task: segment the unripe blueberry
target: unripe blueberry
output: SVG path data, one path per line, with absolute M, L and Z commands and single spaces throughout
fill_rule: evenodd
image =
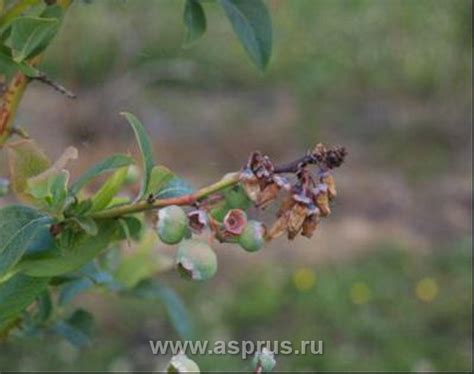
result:
M 251 201 L 244 190 L 240 185 L 236 185 L 228 191 L 225 195 L 225 200 L 228 206 L 233 209 L 240 209 L 247 210 L 251 205 Z
M 215 253 L 208 244 L 197 240 L 192 239 L 190 240 L 186 240 L 181 243 L 178 248 L 176 262 L 178 270 L 183 276 L 189 279 L 198 281 L 210 279 L 217 272 L 217 259 Z
M 190 372 L 199 373 L 200 371 L 199 367 L 194 361 L 190 359 L 183 353 L 180 353 L 174 356 L 173 356 L 168 365 L 167 369 L 167 373 L 186 373 Z
M 162 242 L 169 244 L 176 244 L 180 242 L 185 236 L 188 230 L 188 219 L 186 214 L 182 208 L 176 205 L 172 205 L 161 209 L 158 212 L 158 220 L 156 228 L 158 235 Z
M 259 250 L 263 245 L 265 241 L 265 226 L 260 222 L 253 220 L 248 221 L 248 222 L 239 238 L 239 243 L 242 248 L 249 252 L 254 252 Z
M 2 197 L 6 195 L 9 191 L 9 184 L 10 186 L 9 180 L 4 178 L 0 178 L 0 197 Z
M 254 357 L 253 360 L 253 364 L 256 369 L 257 366 L 261 367 L 262 371 L 264 372 L 268 372 L 272 371 L 276 364 L 276 361 L 274 357 L 274 353 L 269 350 L 265 347 L 260 351 L 256 352 Z

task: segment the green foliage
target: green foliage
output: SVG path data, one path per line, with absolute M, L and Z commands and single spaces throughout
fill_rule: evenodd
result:
M 21 62 L 43 51 L 55 35 L 59 28 L 60 23 L 59 20 L 52 18 L 26 17 L 21 17 L 14 20 L 11 25 L 11 31 L 9 45 L 12 48 L 15 62 Z
M 56 34 L 60 26 L 63 14 L 62 7 L 55 5 L 47 6 L 45 3 L 32 8 L 25 14 L 14 18 L 3 24 L 0 21 L 0 39 L 3 43 L 0 47 L 0 66 L 6 68 L 6 75 L 10 76 L 14 73 L 19 70 L 29 77 L 38 77 L 39 71 L 29 64 L 28 60 L 30 60 L 44 51 Z
M 10 170 L 10 178 L 13 190 L 19 199 L 28 202 L 32 201 L 31 197 L 26 192 L 28 180 L 30 178 L 38 175 L 48 169 L 50 165 L 50 162 L 48 158 L 40 148 L 32 141 L 20 141 L 12 144 L 9 144 L 7 150 L 8 162 Z
M 170 288 L 163 285 L 159 281 L 147 279 L 149 280 L 143 280 L 127 293 L 128 295 L 142 299 L 162 302 L 174 327 L 182 339 L 192 339 L 194 335 L 190 316 L 183 302 L 177 294 Z
M 0 279 L 8 273 L 22 257 L 28 247 L 37 237 L 39 231 L 43 228 L 51 223 L 50 218 L 36 210 L 25 206 L 17 205 L 11 205 L 0 209 Z
M 93 318 L 90 313 L 83 309 L 75 310 L 72 315 L 66 319 L 55 324 L 52 329 L 55 333 L 62 336 L 67 339 L 70 343 L 79 348 L 89 345 L 91 342 L 91 337 L 93 325 Z
M 199 39 L 203 35 L 206 30 L 206 19 L 204 11 L 202 6 L 199 0 L 186 0 L 185 8 L 184 11 L 183 20 L 186 26 L 186 32 L 184 40 L 184 46 L 187 47 L 191 45 Z
M 150 182 L 152 171 L 154 165 L 152 147 L 148 138 L 148 136 L 144 127 L 141 123 L 133 114 L 125 112 L 120 113 L 126 118 L 133 130 L 139 146 L 141 152 L 143 169 L 144 174 L 141 188 L 140 193 L 136 200 L 138 200 L 142 198 L 147 190 Z
M 113 171 L 122 167 L 128 166 L 133 164 L 134 160 L 130 156 L 122 155 L 113 155 L 104 160 L 96 165 L 95 165 L 88 170 L 70 187 L 70 191 L 72 194 L 76 194 L 85 186 L 91 181 L 98 176 L 108 172 Z
M 128 174 L 129 167 L 122 167 L 115 172 L 102 186 L 95 194 L 91 199 L 92 203 L 91 212 L 98 211 L 102 210 L 108 207 L 111 202 L 118 193 L 122 188 L 126 181 Z
M 157 238 L 153 231 L 143 232 L 147 217 L 139 213 L 149 209 L 156 199 L 183 199 L 178 205 L 198 205 L 198 200 L 222 189 L 218 183 L 216 188 L 199 195 L 190 184 L 165 167 L 154 163 L 151 143 L 145 128 L 133 113 L 121 112 L 133 129 L 142 157 L 142 178 L 140 191 L 134 202 L 122 192 L 137 181 L 139 172 L 131 156 L 118 154 L 109 157 L 88 169 L 71 184 L 67 162 L 77 157 L 77 149 L 69 147 L 53 164 L 33 140 L 26 139 L 6 145 L 12 189 L 18 199 L 32 206 L 9 205 L 0 209 L 0 337 L 18 327 L 17 334 L 24 336 L 60 335 L 77 347 L 90 345 L 93 317 L 83 308 L 70 313 L 68 305 L 80 293 L 96 289 L 163 303 L 176 330 L 182 337 L 191 338 L 192 326 L 183 303 L 173 290 L 152 279 L 156 273 L 172 268 L 173 260 L 163 255 L 156 255 Z M 0 56 L 1 78 L 14 83 L 13 76 L 28 84 L 26 77 L 40 81 L 71 97 L 68 91 L 36 68 L 43 53 L 58 31 L 68 2 L 55 4 L 25 0 L 12 1 L 5 4 L 0 0 Z M 163 243 L 174 244 L 188 237 L 178 250 L 176 264 L 183 273 L 193 280 L 204 280 L 213 276 L 217 269 L 216 255 L 206 243 L 193 239 L 187 212 L 177 205 L 160 209 L 157 231 Z M 245 49 L 258 67 L 263 70 L 269 62 L 271 48 L 271 24 L 269 15 L 262 1 L 256 0 L 251 6 L 249 1 L 224 0 L 220 3 Z M 186 0 L 183 19 L 186 30 L 184 47 L 194 44 L 206 31 L 207 23 L 203 5 L 200 0 Z M 6 98 L 2 104 L 2 119 L 14 116 L 25 84 L 18 93 L 15 87 L 8 91 L 15 99 Z M 234 189 L 223 196 L 230 207 L 251 205 L 242 190 Z M 112 173 L 97 189 L 90 188 L 91 181 L 108 173 Z M 197 230 L 208 229 L 207 216 L 198 215 Z M 125 257 L 120 251 L 123 241 L 136 250 Z M 1 178 L 0 197 L 7 193 L 10 182 Z M 2 145 L 12 132 L 9 121 L 2 134 Z M 113 263 L 105 260 L 107 250 L 112 250 L 118 257 Z
M 173 176 L 163 187 L 158 190 L 155 196 L 158 198 L 163 199 L 177 197 L 193 193 L 194 191 L 193 187 L 187 181 L 176 176 Z
M 108 220 L 103 222 L 98 223 L 98 230 L 97 235 L 91 236 L 84 232 L 77 233 L 71 230 L 68 230 L 61 233 L 59 239 L 55 243 L 55 250 L 50 253 L 35 257 L 25 259 L 19 263 L 18 270 L 28 275 L 39 277 L 50 276 L 48 277 L 63 275 L 76 270 L 80 268 L 100 254 L 103 251 L 108 248 L 111 243 L 125 239 L 123 232 L 119 223 L 114 220 Z M 69 237 L 67 241 L 61 242 L 63 236 Z
M 0 332 L 3 332 L 10 327 L 11 323 L 17 321 L 21 312 L 33 302 L 46 288 L 50 278 L 34 278 L 20 274 L 19 274 L 12 277 L 6 281 L 0 284 Z
M 158 193 L 169 184 L 169 183 L 175 176 L 173 172 L 167 168 L 163 166 L 154 166 L 152 169 L 149 183 L 145 195 L 153 194 L 154 195 Z
M 262 0 L 219 0 L 226 14 L 230 21 L 235 32 L 239 38 L 242 44 L 254 63 L 263 71 L 270 60 L 272 45 L 272 35 L 271 20 L 267 9 Z

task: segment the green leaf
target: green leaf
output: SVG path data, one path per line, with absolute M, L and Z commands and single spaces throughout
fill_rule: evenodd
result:
M 40 232 L 47 226 L 51 224 L 51 218 L 34 209 L 25 206 L 17 205 L 11 205 L 0 209 L 0 278 L 6 274 L 20 259 L 26 251 L 30 244 L 39 237 Z
M 140 241 L 143 231 L 143 225 L 138 214 L 134 216 L 127 216 L 119 218 L 117 221 L 121 228 L 122 239 L 125 239 L 129 241 L 132 239 L 136 241 Z
M 90 345 L 91 341 L 92 330 L 94 322 L 93 317 L 90 313 L 82 309 L 78 309 L 66 320 L 59 322 L 53 327 L 53 331 L 57 334 L 62 336 L 68 340 L 73 345 L 80 348 Z
M 22 201 L 33 203 L 34 201 L 29 194 L 25 191 L 27 187 L 27 182 L 29 178 L 36 176 L 48 169 L 50 165 L 50 161 L 41 149 L 31 140 L 22 140 L 17 142 L 8 144 L 6 148 L 7 150 L 8 162 L 13 190 L 18 198 Z
M 48 209 L 53 212 L 62 212 L 68 196 L 67 186 L 69 181 L 69 173 L 65 168 L 69 161 L 72 160 L 77 159 L 78 155 L 77 149 L 73 147 L 68 147 L 54 163 L 53 165 L 43 172 L 35 176 L 28 178 L 25 192 L 32 196 L 34 199 L 34 203 L 42 208 Z
M 59 296 L 58 304 L 61 306 L 64 306 L 70 302 L 79 294 L 85 291 L 91 289 L 95 285 L 93 281 L 89 278 L 79 278 L 81 279 L 74 280 L 65 284 L 61 289 Z
M 174 176 L 168 183 L 161 188 L 155 196 L 159 199 L 171 198 L 178 197 L 189 194 L 193 193 L 194 191 L 193 187 L 186 181 L 184 179 Z
M 56 276 L 77 270 L 93 259 L 110 245 L 113 241 L 123 240 L 124 236 L 119 224 L 114 220 L 108 220 L 98 224 L 98 234 L 92 237 L 84 233 L 72 243 L 72 247 L 65 251 L 56 251 L 32 258 L 26 258 L 18 264 L 17 269 L 28 275 L 40 277 L 43 276 Z
M 7 52 L 2 49 L 0 49 L 0 70 L 4 76 L 9 77 L 13 75 L 18 69 L 18 64 L 14 61 L 13 60 L 12 56 L 6 53 Z
M 52 174 L 43 178 L 35 178 L 35 177 L 28 179 L 26 192 L 32 196 L 37 200 L 44 203 L 45 206 L 49 207 L 53 211 L 61 211 L 68 195 L 67 186 L 69 179 L 69 172 L 66 170 L 62 170 L 54 174 Z
M 175 263 L 170 257 L 157 253 L 155 249 L 159 242 L 157 237 L 153 230 L 148 230 L 138 246 L 130 255 L 123 257 L 114 274 L 116 280 L 128 288 L 134 287 L 140 281 L 149 277 L 158 272 L 171 269 Z
M 154 166 L 152 170 L 149 184 L 145 194 L 147 196 L 150 194 L 157 194 L 161 190 L 174 178 L 175 178 L 175 174 L 170 170 L 164 166 L 158 165 L 159 166 Z
M 25 62 L 21 62 L 19 63 L 13 60 L 13 58 L 9 52 L 7 53 L 8 49 L 0 47 L 0 69 L 1 73 L 7 77 L 12 76 L 16 71 L 20 70 L 22 73 L 31 78 L 38 77 L 40 73 L 37 69 L 29 65 Z
M 121 288 L 120 287 L 111 274 L 100 269 L 94 260 L 84 266 L 78 273 L 78 278 L 66 283 L 61 288 L 58 303 L 60 306 L 64 306 L 74 299 L 77 295 L 98 285 L 106 285 L 110 289 L 116 290 Z
M 105 173 L 116 170 L 116 169 L 133 164 L 134 162 L 133 158 L 125 155 L 118 154 L 110 157 L 95 165 L 89 169 L 71 186 L 70 191 L 72 194 L 76 194 L 86 185 L 93 179 Z
M 206 19 L 204 11 L 202 6 L 198 0 L 187 0 L 185 6 L 183 18 L 184 22 L 186 26 L 186 33 L 184 41 L 184 47 L 188 47 L 201 37 L 204 33 L 206 29 Z
M 191 319 L 181 298 L 170 288 L 163 285 L 155 280 L 144 280 L 138 284 L 135 288 L 126 294 L 132 296 L 147 300 L 157 301 L 161 301 L 164 305 L 167 311 L 167 313 L 174 327 L 182 339 L 192 339 L 193 335 L 193 328 Z
M 38 296 L 37 301 L 38 307 L 38 311 L 36 315 L 35 314 L 35 319 L 40 322 L 44 322 L 48 320 L 52 313 L 53 309 L 53 304 L 50 293 L 46 290 L 42 294 Z
M 94 219 L 88 216 L 81 216 L 77 217 L 74 217 L 70 219 L 77 224 L 85 233 L 91 236 L 94 236 L 98 234 L 98 227 Z
M 19 62 L 34 56 L 43 51 L 50 42 L 57 32 L 60 24 L 60 20 L 53 18 L 26 17 L 20 17 L 14 20 L 11 25 L 11 32 L 9 42 L 10 47 L 14 50 L 14 61 Z
M 91 212 L 98 211 L 105 209 L 120 190 L 125 183 L 128 173 L 128 167 L 122 167 L 115 172 L 102 186 L 99 190 L 92 198 L 92 205 Z
M 141 123 L 133 114 L 126 112 L 122 112 L 121 115 L 125 116 L 125 117 L 131 126 L 133 130 L 141 152 L 143 164 L 143 169 L 144 173 L 143 180 L 139 196 L 138 195 L 137 200 L 141 199 L 144 195 L 148 188 L 151 176 L 152 169 L 154 164 L 152 149 L 149 139 L 148 135 L 144 127 Z
M 268 11 L 262 0 L 219 0 L 227 16 L 231 23 L 234 30 L 248 54 L 260 70 L 264 70 L 268 63 L 271 55 L 272 45 L 272 32 L 271 19 Z
M 17 274 L 4 283 L 0 283 L 0 333 L 6 329 L 16 319 L 20 316 L 21 312 L 31 304 L 47 287 L 49 278 L 33 278 L 25 275 Z

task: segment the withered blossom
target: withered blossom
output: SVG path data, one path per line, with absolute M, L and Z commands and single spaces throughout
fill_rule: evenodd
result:
M 204 228 L 208 225 L 208 217 L 207 212 L 201 209 L 197 209 L 188 213 L 189 226 L 194 232 L 198 233 L 198 234 L 202 232 Z
M 326 217 L 330 215 L 331 213 L 330 207 L 329 204 L 329 198 L 328 187 L 324 184 L 320 184 L 318 187 L 313 190 L 314 192 L 314 202 L 319 209 L 322 217 Z
M 331 201 L 335 199 L 337 195 L 337 189 L 336 191 L 335 181 L 333 177 L 329 172 L 326 172 L 321 174 L 321 183 L 325 184 L 327 186 L 328 196 L 329 200 Z
M 223 223 L 226 233 L 233 235 L 240 235 L 245 227 L 247 223 L 247 215 L 243 210 L 239 209 L 231 209 L 226 215 L 223 221 Z
M 341 165 L 347 153 L 345 148 L 337 146 L 329 148 L 319 143 L 303 157 L 286 165 L 275 167 L 268 156 L 264 155 L 260 152 L 253 152 L 240 175 L 240 182 L 248 196 L 254 203 L 257 208 L 264 208 L 277 198 L 281 191 L 286 191 L 285 196 L 277 213 L 277 218 L 266 234 L 266 240 L 272 240 L 286 233 L 290 240 L 295 238 L 299 234 L 308 238 L 313 235 L 321 219 L 331 214 L 330 204 L 337 196 L 335 181 L 331 173 L 332 169 Z M 216 237 L 222 241 L 232 241 L 241 233 L 247 221 L 244 211 L 235 212 L 230 210 L 223 223 L 216 231 Z M 285 173 L 294 175 L 293 181 L 281 175 Z M 308 169 L 312 164 L 319 168 L 314 173 Z
M 283 235 L 287 231 L 288 223 L 289 211 L 284 211 L 286 212 L 282 213 L 269 230 L 268 230 L 266 239 L 269 241 L 279 237 Z
M 288 239 L 292 240 L 296 237 L 301 230 L 304 222 L 309 213 L 309 208 L 306 204 L 296 203 L 292 208 L 289 213 L 288 219 L 287 226 Z
M 320 215 L 319 213 L 315 213 L 306 217 L 306 218 L 303 224 L 302 229 L 301 235 L 310 238 L 312 237 L 315 231 L 319 224 L 320 220 Z

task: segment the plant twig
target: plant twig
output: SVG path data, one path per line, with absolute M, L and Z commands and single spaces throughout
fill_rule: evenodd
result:
M 9 84 L 6 91 L 3 96 L 3 102 L 0 108 L 0 148 L 11 134 L 15 115 L 29 79 L 21 72 L 17 72 Z
M 93 213 L 89 216 L 93 218 L 113 218 L 144 211 L 163 207 L 171 205 L 191 205 L 213 194 L 238 183 L 240 178 L 240 172 L 236 172 L 228 175 L 219 181 L 208 186 L 204 187 L 192 194 L 185 195 L 178 197 L 162 199 L 158 199 L 151 202 L 147 201 L 147 200 L 120 206 L 102 211 Z
M 227 175 L 219 181 L 206 187 L 202 188 L 195 193 L 172 198 L 160 199 L 149 199 L 116 207 L 93 213 L 89 216 L 93 218 L 112 218 L 167 206 L 172 205 L 192 205 L 209 196 L 224 189 L 239 183 L 241 172 L 236 172 Z M 331 169 L 339 166 L 343 162 L 344 158 L 347 153 L 345 148 L 337 146 L 327 149 L 321 144 L 316 147 L 312 152 L 308 152 L 306 155 L 290 163 L 280 166 L 275 166 L 273 172 L 278 174 L 283 173 L 298 173 L 304 166 L 312 164 L 322 166 L 326 169 Z
M 52 87 L 54 89 L 60 93 L 71 99 L 75 99 L 76 95 L 57 82 L 51 79 L 42 72 L 41 72 L 36 76 L 31 78 L 32 80 L 36 80 L 45 84 Z

